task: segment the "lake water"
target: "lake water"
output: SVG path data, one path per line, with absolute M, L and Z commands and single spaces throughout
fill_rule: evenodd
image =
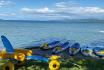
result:
M 15 47 L 19 47 L 24 45 L 22 44 L 26 44 L 39 39 L 44 38 L 56 37 L 59 38 L 64 38 L 78 41 L 79 42 L 82 44 L 84 44 L 92 42 L 96 40 L 104 39 L 104 24 L 103 22 L 99 23 L 97 22 L 93 23 L 89 22 L 83 23 L 85 22 L 60 22 L 62 23 L 58 22 L 43 22 L 27 21 L 29 22 L 25 21 L 0 21 L 0 35 L 4 35 L 7 36 L 13 45 Z M 3 47 L 1 40 L 0 41 L 0 46 Z

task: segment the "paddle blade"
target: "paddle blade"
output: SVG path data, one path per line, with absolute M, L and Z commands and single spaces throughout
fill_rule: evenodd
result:
M 27 56 L 26 59 L 36 60 L 41 61 L 48 62 L 48 58 L 47 58 L 40 56 L 34 55 L 32 56 Z
M 6 48 L 6 52 L 11 53 L 15 52 L 14 51 L 14 50 L 10 42 L 6 37 L 2 35 L 1 38 L 2 41 L 5 48 Z

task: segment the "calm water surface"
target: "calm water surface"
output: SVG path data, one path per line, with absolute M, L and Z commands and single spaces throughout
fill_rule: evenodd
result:
M 7 36 L 13 45 L 15 47 L 19 47 L 24 45 L 22 44 L 26 44 L 39 39 L 43 38 L 47 38 L 54 37 L 63 38 L 75 40 L 81 43 L 82 44 L 88 43 L 96 40 L 104 39 L 104 25 L 103 21 L 102 23 L 96 23 L 98 22 L 93 23 L 89 22 L 86 23 L 82 22 L 84 23 L 80 22 L 81 23 L 77 22 L 79 23 L 75 22 L 60 22 L 62 23 L 58 22 L 43 22 L 27 21 L 29 22 L 25 21 L 0 21 L 0 35 L 4 35 Z M 0 41 L 0 46 L 3 47 L 1 40 Z

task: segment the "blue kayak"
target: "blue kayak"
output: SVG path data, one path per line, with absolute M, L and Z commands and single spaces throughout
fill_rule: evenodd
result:
M 24 46 L 24 48 L 29 49 L 34 48 L 38 48 L 49 49 L 53 48 L 59 44 L 60 40 L 61 39 L 55 38 L 51 38 L 47 39 L 43 39 L 38 41 L 35 41 L 30 44 Z
M 73 40 L 73 41 L 70 42 L 69 54 L 72 55 L 73 55 L 77 54 L 80 50 L 80 44 L 77 42 Z
M 93 53 L 94 52 L 96 56 L 103 57 L 104 57 L 104 48 L 100 47 L 96 47 L 93 49 Z
M 81 53 L 85 56 L 92 56 L 93 52 L 92 48 L 87 46 L 83 46 L 83 48 L 81 48 Z
M 57 46 L 53 49 L 53 53 L 57 53 L 56 54 L 61 52 L 67 49 L 68 47 L 69 49 L 69 40 L 62 40 L 64 41 L 60 41 L 59 45 Z
M 104 40 L 102 38 L 101 40 L 92 42 L 91 44 L 90 42 L 90 46 L 93 47 L 93 51 L 95 55 L 100 57 L 104 57 Z

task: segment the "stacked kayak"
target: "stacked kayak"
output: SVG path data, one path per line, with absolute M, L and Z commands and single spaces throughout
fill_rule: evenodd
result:
M 104 40 L 99 40 L 101 41 L 94 41 L 96 42 L 91 44 L 94 46 L 93 51 L 95 55 L 100 57 L 104 57 Z
M 80 44 L 76 42 L 73 40 L 63 40 L 65 41 L 61 41 L 59 45 L 60 46 L 55 47 L 53 50 L 54 53 L 59 53 L 66 50 L 66 52 L 67 50 L 69 55 L 74 55 L 78 53 L 80 49 Z
M 82 47 L 81 49 L 81 53 L 86 56 L 97 57 L 104 57 L 104 40 L 99 40 L 101 41 L 95 41 L 93 42 L 88 45 Z
M 34 54 L 45 56 L 50 56 L 54 54 L 57 55 L 59 55 L 63 52 L 67 52 L 64 54 L 71 55 L 69 56 L 77 54 L 79 52 L 80 48 L 80 44 L 77 42 L 73 40 L 60 39 L 56 38 L 51 38 L 49 39 L 45 39 L 38 41 L 36 41 L 30 44 L 24 46 L 23 48 L 27 49 L 31 49 L 33 51 L 33 55 Z
M 104 40 L 98 41 L 93 42 L 87 45 L 82 46 L 81 47 L 79 43 L 73 40 L 59 39 L 45 39 L 38 41 L 32 43 L 34 44 L 30 44 L 26 46 L 26 44 L 23 48 L 25 49 L 14 49 L 12 45 L 8 39 L 4 36 L 1 36 L 1 39 L 5 48 L 5 51 L 1 51 L 0 54 L 1 59 L 5 59 L 10 61 L 9 62 L 11 62 L 12 66 L 13 67 L 9 66 L 11 64 L 9 63 L 9 64 L 6 63 L 3 67 L 3 68 L 8 69 L 8 67 L 11 69 L 9 70 L 14 70 L 14 68 L 11 68 L 14 67 L 14 63 L 16 65 L 20 65 L 24 63 L 24 61 L 33 60 L 38 61 L 36 60 L 41 61 L 43 61 L 49 63 L 49 69 L 52 70 L 59 70 L 60 66 L 60 64 L 58 60 L 60 57 L 60 56 L 65 56 L 69 58 L 68 55 L 71 57 L 73 57 L 73 55 L 77 55 L 75 57 L 79 56 L 79 57 L 83 56 L 100 57 L 100 58 L 104 57 Z M 47 55 L 49 58 L 46 57 Z M 77 54 L 79 53 L 80 55 Z M 32 53 L 33 51 L 33 55 Z M 42 56 L 46 56 L 44 57 Z M 32 50 L 29 50 L 30 49 Z M 62 57 L 63 58 L 65 57 Z
M 37 41 L 35 41 L 29 44 L 26 44 L 23 48 L 29 49 L 40 48 L 45 49 L 49 49 L 53 48 L 59 44 L 59 39 L 57 38 L 50 38 L 48 39 L 44 39 Z
M 93 50 L 96 55 L 100 57 L 104 57 L 104 48 L 97 47 L 96 46 Z
M 65 39 L 52 38 L 48 38 L 50 39 L 44 39 L 37 41 L 33 42 L 30 44 L 24 46 L 23 48 L 26 49 L 30 49 L 34 52 L 32 53 L 35 54 L 43 56 L 51 56 L 53 54 L 52 49 L 59 45 L 61 40 L 62 41 Z
M 79 54 L 82 56 L 98 57 L 104 57 L 104 41 L 103 40 L 99 41 L 95 41 L 91 43 L 81 46 L 80 45 L 79 43 L 74 40 L 61 39 L 55 38 L 50 38 L 48 39 L 43 39 L 38 41 L 32 42 L 34 43 L 29 44 L 26 46 L 24 46 L 25 49 L 29 49 L 33 50 L 33 54 L 35 54 L 43 56 L 50 56 L 54 54 L 57 55 L 63 56 L 64 55 L 71 56 Z M 65 54 L 62 54 L 63 53 Z
M 56 54 L 61 52 L 65 50 L 70 47 L 69 45 L 69 41 L 67 40 L 62 40 L 64 41 L 60 41 L 58 45 L 52 50 L 54 54 L 55 53 Z
M 92 52 L 92 48 L 88 46 L 83 46 L 85 47 L 81 48 L 81 53 L 85 56 L 92 56 L 93 50 Z
M 79 43 L 75 41 L 72 41 L 71 40 L 70 45 L 69 51 L 68 51 L 70 55 L 74 55 L 78 53 L 80 50 L 80 44 Z

